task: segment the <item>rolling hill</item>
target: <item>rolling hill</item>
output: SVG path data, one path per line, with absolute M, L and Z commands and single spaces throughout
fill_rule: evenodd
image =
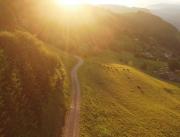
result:
M 81 85 L 82 97 L 81 118 L 81 122 L 80 137 L 122 137 L 126 136 L 131 137 L 137 136 L 148 137 L 154 136 L 159 137 L 167 137 L 165 136 L 177 137 L 179 136 L 180 116 L 179 106 L 180 104 L 180 88 L 168 83 L 162 81 L 145 74 L 138 70 L 128 66 L 122 64 L 119 60 L 117 54 L 106 54 L 108 53 L 92 57 L 87 57 L 84 65 L 79 72 Z

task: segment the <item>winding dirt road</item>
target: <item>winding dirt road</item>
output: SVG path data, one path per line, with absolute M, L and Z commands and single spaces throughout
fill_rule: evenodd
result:
M 64 137 L 79 137 L 79 126 L 80 110 L 80 88 L 77 72 L 80 67 L 84 62 L 82 58 L 76 56 L 76 57 L 78 61 L 78 62 L 74 67 L 71 72 L 72 86 L 72 102 L 71 107 L 68 113 L 66 120 L 64 131 Z

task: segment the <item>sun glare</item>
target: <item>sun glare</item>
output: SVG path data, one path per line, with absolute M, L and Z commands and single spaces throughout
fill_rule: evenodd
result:
M 77 7 L 84 4 L 91 4 L 95 5 L 102 4 L 115 4 L 129 6 L 134 6 L 138 5 L 138 2 L 134 0 L 125 0 L 127 1 L 123 0 L 55 0 L 57 5 L 63 6 L 66 7 Z
M 57 4 L 58 4 L 62 6 L 78 6 L 82 4 L 83 4 L 83 0 L 57 0 Z

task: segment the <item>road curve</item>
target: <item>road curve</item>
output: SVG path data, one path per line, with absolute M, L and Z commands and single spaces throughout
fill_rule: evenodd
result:
M 78 61 L 78 62 L 74 67 L 71 72 L 72 86 L 72 100 L 71 107 L 67 115 L 66 120 L 65 126 L 64 129 L 64 136 L 62 137 L 79 137 L 79 127 L 80 111 L 80 87 L 77 73 L 79 68 L 80 68 L 80 67 L 84 62 L 82 58 L 76 56 L 76 58 Z

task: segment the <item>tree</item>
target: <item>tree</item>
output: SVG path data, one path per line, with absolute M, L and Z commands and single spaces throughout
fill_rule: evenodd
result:
M 169 69 L 172 71 L 176 71 L 174 70 L 180 69 L 180 62 L 176 59 L 172 59 L 174 60 L 170 60 L 168 63 Z

